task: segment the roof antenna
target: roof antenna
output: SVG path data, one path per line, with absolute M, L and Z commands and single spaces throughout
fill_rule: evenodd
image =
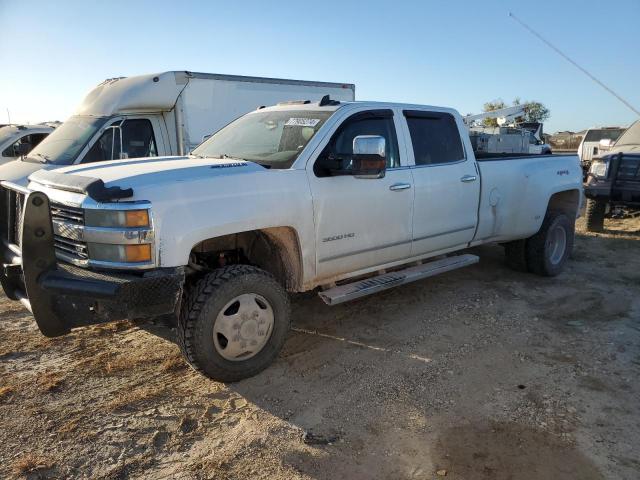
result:
M 635 114 L 640 116 L 640 112 L 627 101 L 584 68 L 577 63 L 534 30 L 511 12 L 509 12 L 509 16 L 552 49 L 570 63 L 580 70 L 592 80 L 603 88 L 635 113 Z

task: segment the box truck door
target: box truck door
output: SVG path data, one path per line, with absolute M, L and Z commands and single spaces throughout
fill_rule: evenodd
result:
M 124 118 L 118 118 L 109 123 L 78 163 L 89 163 L 126 158 L 135 158 L 154 157 L 165 153 L 163 136 L 160 130 L 160 123 L 156 117 L 128 117 Z

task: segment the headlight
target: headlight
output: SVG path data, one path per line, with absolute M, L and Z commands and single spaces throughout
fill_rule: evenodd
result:
M 51 216 L 55 237 L 54 242 L 58 258 L 82 267 L 147 269 L 155 266 L 155 235 L 150 203 L 122 205 L 115 204 L 98 209 L 90 208 L 72 207 L 56 204 L 51 206 Z
M 609 162 L 599 161 L 593 161 L 590 168 L 589 173 L 598 178 L 606 178 L 608 170 Z
M 141 244 L 119 245 L 96 243 L 87 243 L 89 258 L 92 260 L 104 262 L 127 263 L 147 263 L 152 261 L 152 250 L 150 244 Z
M 89 209 L 85 211 L 85 226 L 113 228 L 115 227 L 126 228 L 147 227 L 150 225 L 149 218 L 149 212 L 147 209 L 131 210 L 99 210 Z

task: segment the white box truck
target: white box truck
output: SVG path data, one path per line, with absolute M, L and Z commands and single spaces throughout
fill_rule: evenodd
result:
M 53 169 L 63 166 L 117 159 L 125 159 L 186 154 L 212 134 L 236 118 L 261 106 L 296 100 L 317 101 L 327 94 L 337 100 L 354 101 L 355 85 L 348 84 L 175 71 L 162 73 L 107 79 L 89 92 L 74 114 L 26 156 L 18 161 L 8 163 L 0 168 L 0 179 L 26 185 L 28 175 L 40 169 Z

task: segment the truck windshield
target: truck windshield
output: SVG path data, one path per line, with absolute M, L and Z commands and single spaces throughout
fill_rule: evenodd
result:
M 58 165 L 68 165 L 73 163 L 78 155 L 88 142 L 108 119 L 104 117 L 72 116 L 60 126 L 54 130 L 51 134 L 29 153 L 27 158 L 31 160 Z
M 229 157 L 247 160 L 272 168 L 283 169 L 290 168 L 304 148 L 334 111 L 288 110 L 256 112 L 241 117 L 219 131 L 192 152 L 196 156 L 223 158 Z
M 587 132 L 585 139 L 586 142 L 599 142 L 600 140 L 607 139 L 614 141 L 617 140 L 624 131 L 624 129 L 612 129 L 592 129 Z
M 616 147 L 623 145 L 640 145 L 640 119 L 630 126 L 618 140 L 615 144 Z

